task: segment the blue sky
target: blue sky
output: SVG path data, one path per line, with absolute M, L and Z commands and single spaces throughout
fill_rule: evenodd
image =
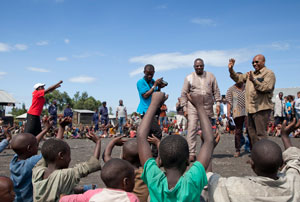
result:
M 31 95 L 34 83 L 43 82 L 49 86 L 60 80 L 64 81 L 59 91 L 65 91 L 72 97 L 76 91 L 86 91 L 97 99 L 104 101 L 115 110 L 119 99 L 123 99 L 125 105 L 130 113 L 136 111 L 139 101 L 136 83 L 143 76 L 142 67 L 149 62 L 157 68 L 154 78 L 163 77 L 170 84 L 163 90 L 170 96 L 166 103 L 169 109 L 174 109 L 182 87 L 185 76 L 193 71 L 193 59 L 200 57 L 205 60 L 205 70 L 212 72 L 216 76 L 222 95 L 233 84 L 227 69 L 228 58 L 236 58 L 235 70 L 245 72 L 253 69 L 251 62 L 254 55 L 261 53 L 266 56 L 266 65 L 276 73 L 276 88 L 291 87 L 299 87 L 300 59 L 300 1 L 252 0 L 229 0 L 209 1 L 191 0 L 187 1 L 163 0 L 113 0 L 107 1 L 93 0 L 0 0 L 0 88 L 9 92 L 21 103 L 25 102 L 27 109 L 31 103 Z

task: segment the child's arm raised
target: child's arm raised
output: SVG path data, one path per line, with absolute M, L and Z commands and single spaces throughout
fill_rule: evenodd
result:
M 281 134 L 283 145 L 284 143 L 285 150 L 292 146 L 292 144 L 289 137 L 289 134 L 296 129 L 300 127 L 300 120 L 299 120 L 296 125 L 296 119 L 294 118 L 292 122 L 287 126 L 286 123 L 286 119 L 283 123 L 281 129 Z
M 203 166 L 206 170 L 208 167 L 210 162 L 214 147 L 214 139 L 211 122 L 208 117 L 205 110 L 204 111 L 203 103 L 204 97 L 203 95 L 195 94 L 191 94 L 190 96 L 192 104 L 196 107 L 200 121 L 201 125 L 203 141 L 203 143 L 197 156 L 197 161 L 199 161 Z
M 104 152 L 104 159 L 103 157 L 104 162 L 106 162 L 110 160 L 111 158 L 111 154 L 113 149 L 115 145 L 119 146 L 123 146 L 123 144 L 127 141 L 121 138 L 123 138 L 122 136 L 120 137 L 114 138 L 114 139 L 110 141 L 106 148 Z
M 51 118 L 47 118 L 49 119 L 43 120 L 45 128 L 44 126 L 44 128 L 36 137 L 38 144 L 44 136 L 49 130 L 52 126 L 53 124 L 53 120 Z
M 96 143 L 96 145 L 94 151 L 94 157 L 98 159 L 99 160 L 101 149 L 101 138 L 96 136 L 93 132 L 89 132 L 87 135 L 88 138 L 92 140 L 92 141 Z
M 148 159 L 152 157 L 152 155 L 150 145 L 147 140 L 148 135 L 150 131 L 151 123 L 156 111 L 167 98 L 164 93 L 160 92 L 156 92 L 152 94 L 152 98 L 151 103 L 139 127 L 137 132 L 138 150 L 140 160 L 142 167 Z
M 68 124 L 72 123 L 72 118 L 70 117 L 63 117 L 65 118 L 60 118 L 58 122 L 59 122 L 59 127 L 57 137 L 59 139 L 63 139 L 64 135 L 65 128 Z

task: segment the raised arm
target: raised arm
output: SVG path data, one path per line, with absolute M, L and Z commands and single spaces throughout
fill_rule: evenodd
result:
M 197 156 L 197 161 L 199 161 L 203 166 L 206 170 L 208 167 L 213 153 L 214 145 L 214 139 L 211 122 L 210 121 L 204 109 L 203 105 L 203 101 L 204 97 L 202 95 L 198 94 L 192 94 L 190 95 L 192 104 L 196 107 L 201 125 L 203 141 L 203 143 Z
M 120 146 L 122 146 L 126 140 L 122 139 L 124 137 L 120 136 L 122 137 L 118 137 L 111 140 L 105 149 L 104 154 L 104 160 L 103 158 L 104 162 L 105 162 L 109 161 L 112 157 L 111 156 L 112 151 L 115 145 Z
M 229 69 L 230 76 L 234 81 L 238 83 L 241 82 L 245 82 L 247 78 L 247 74 L 236 74 L 236 73 L 233 69 L 235 63 L 235 59 L 231 58 L 232 59 L 229 59 L 228 69 Z
M 52 126 L 53 124 L 53 120 L 50 118 L 43 120 L 44 124 L 45 127 L 43 129 L 36 137 L 38 144 L 44 136 L 49 130 Z
M 44 93 L 46 94 L 51 92 L 60 87 L 62 85 L 59 85 L 63 83 L 62 79 L 61 81 L 60 81 L 57 83 L 53 85 L 46 89 Z
M 292 146 L 292 144 L 290 140 L 289 135 L 291 132 L 300 127 L 300 119 L 296 125 L 296 119 L 294 118 L 292 122 L 287 126 L 286 124 L 286 120 L 284 120 L 284 121 L 281 128 L 281 136 L 283 144 L 284 144 L 285 150 Z
M 167 98 L 164 93 L 160 92 L 154 92 L 152 96 L 151 103 L 139 127 L 137 132 L 138 150 L 140 161 L 143 167 L 145 163 L 150 157 L 151 159 L 152 155 L 150 145 L 147 140 L 148 135 L 150 131 L 151 123 L 156 112 L 156 111 Z
M 59 127 L 57 137 L 58 139 L 62 139 L 64 138 L 64 134 L 65 128 L 68 124 L 72 123 L 72 118 L 70 117 L 63 117 L 65 118 L 60 118 L 58 122 L 59 122 Z
M 94 153 L 94 157 L 99 160 L 101 149 L 101 138 L 97 136 L 92 132 L 89 132 L 87 135 L 87 137 L 93 141 L 96 145 L 95 146 Z

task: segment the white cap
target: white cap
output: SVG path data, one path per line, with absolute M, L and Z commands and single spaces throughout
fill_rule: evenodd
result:
M 42 86 L 44 86 L 46 85 L 41 83 L 37 83 L 32 87 L 35 89 L 36 89 Z

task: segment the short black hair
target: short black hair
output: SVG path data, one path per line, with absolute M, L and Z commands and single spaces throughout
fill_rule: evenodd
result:
M 127 141 L 126 141 L 123 146 L 123 159 L 126 160 L 132 164 L 133 165 L 138 166 L 142 165 L 140 163 L 138 151 L 137 141 L 136 139 L 132 139 Z
M 144 68 L 144 71 L 149 70 L 153 70 L 154 72 L 155 69 L 153 65 L 151 64 L 146 64 Z
M 203 59 L 199 58 L 196 58 L 194 61 L 195 64 L 196 62 L 197 61 L 201 61 L 204 65 L 204 63 Z
M 163 139 L 160 144 L 159 149 L 159 155 L 161 159 L 162 163 L 165 168 L 178 168 L 182 167 L 182 165 L 187 163 L 188 162 L 189 154 L 189 148 L 186 139 L 181 136 L 177 135 L 170 135 Z
M 65 141 L 58 139 L 50 139 L 46 140 L 42 147 L 41 152 L 43 157 L 47 163 L 51 163 L 55 162 L 57 156 L 59 152 L 63 152 L 61 153 L 65 154 L 70 151 L 70 147 L 69 146 Z
M 251 154 L 251 158 L 256 168 L 262 173 L 276 173 L 278 170 L 282 165 L 283 164 L 282 151 L 278 144 L 272 141 L 266 139 L 262 139 L 254 144 Z
M 134 175 L 134 169 L 132 165 L 127 161 L 120 159 L 116 158 L 112 158 L 112 159 L 106 162 L 103 167 L 101 173 L 101 178 L 108 189 L 109 188 L 119 188 L 119 186 L 122 182 L 124 178 L 132 178 Z

